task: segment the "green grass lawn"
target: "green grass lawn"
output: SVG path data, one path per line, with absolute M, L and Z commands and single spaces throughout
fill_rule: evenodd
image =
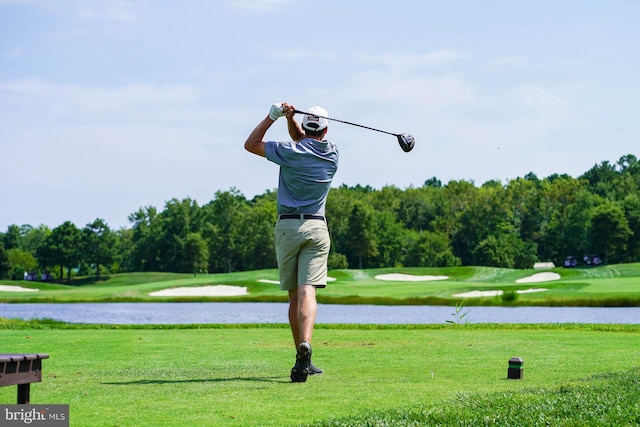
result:
M 554 400 L 565 391 L 581 385 L 585 377 L 614 372 L 625 373 L 635 381 L 632 391 L 637 393 L 640 325 L 319 325 L 314 337 L 314 362 L 326 372 L 301 384 L 289 383 L 289 373 L 296 355 L 286 325 L 228 325 L 150 326 L 69 325 L 52 322 L 4 321 L 0 321 L 1 353 L 49 353 L 51 357 L 43 362 L 43 381 L 32 385 L 31 403 L 70 404 L 71 426 L 286 426 L 318 423 L 322 425 L 425 425 L 425 414 L 440 415 L 440 425 L 458 425 L 464 409 L 474 413 L 474 402 L 493 401 L 498 392 L 504 407 L 489 409 L 487 416 L 500 417 L 502 412 L 516 413 L 523 400 L 516 397 L 545 395 Z M 524 358 L 524 379 L 506 380 L 508 360 L 515 355 Z M 597 398 L 595 384 L 602 379 L 589 381 L 576 399 Z M 0 387 L 0 403 L 15 403 L 15 387 Z M 553 416 L 542 402 L 533 409 L 538 420 Z M 419 422 L 400 424 L 409 414 L 418 415 Z M 615 403 L 601 399 L 600 406 L 614 405 L 605 412 L 615 412 Z M 612 420 L 625 423 L 630 415 L 625 413 Z M 395 422 L 384 424 L 375 421 L 390 418 Z M 510 399 L 520 403 L 509 406 Z
M 518 294 L 515 301 L 505 301 L 500 297 L 466 298 L 465 305 L 529 305 L 552 306 L 640 306 L 640 263 L 588 268 L 568 269 L 558 268 L 547 271 L 561 276 L 558 280 L 533 283 L 515 283 L 519 280 L 541 272 L 536 270 L 520 270 L 484 267 L 426 268 L 404 268 L 365 270 L 335 270 L 328 274 L 336 280 L 330 282 L 327 288 L 319 292 L 319 301 L 325 303 L 420 304 L 454 305 L 462 300 L 453 296 L 461 292 L 499 290 L 506 293 L 536 288 L 544 288 L 542 292 Z M 262 270 L 258 271 L 193 276 L 188 274 L 158 273 L 132 273 L 111 275 L 98 281 L 92 278 L 75 279 L 71 284 L 56 284 L 15 281 L 0 281 L 0 285 L 20 286 L 39 289 L 37 292 L 0 292 L 0 302 L 33 302 L 200 301 L 285 301 L 286 297 L 277 284 L 266 282 L 278 280 L 277 270 Z M 221 297 L 151 297 L 150 292 L 168 288 L 206 285 L 226 285 L 246 287 L 249 293 L 245 296 Z M 390 281 L 378 280 L 376 275 L 398 273 L 416 276 L 448 276 L 446 280 L 406 281 L 402 280 Z
M 43 382 L 32 385 L 31 403 L 70 404 L 72 426 L 283 426 L 306 425 L 332 426 L 511 425 L 525 426 L 552 425 L 640 425 L 637 391 L 640 385 L 640 325 L 318 325 L 314 339 L 314 362 L 326 372 L 301 384 L 290 384 L 289 375 L 295 355 L 287 325 L 77 325 L 46 321 L 0 320 L 0 353 L 49 353 L 51 357 L 43 362 Z M 553 269 L 562 278 L 551 282 L 520 284 L 515 282 L 539 271 L 481 267 L 342 270 L 329 272 L 335 280 L 319 293 L 321 303 L 454 304 L 462 302 L 452 294 L 473 290 L 516 290 L 545 287 L 545 292 L 519 295 L 513 303 L 497 297 L 464 300 L 466 305 L 545 305 L 640 306 L 640 263 L 587 269 Z M 283 301 L 287 298 L 277 285 L 263 280 L 277 280 L 276 269 L 250 272 L 194 276 L 182 274 L 146 273 L 112 275 L 100 281 L 82 277 L 69 284 L 0 281 L 0 285 L 35 287 L 38 292 L 0 292 L 0 302 L 198 301 Z M 147 293 L 169 287 L 216 285 L 246 286 L 250 295 L 238 297 L 151 297 Z M 380 281 L 377 274 L 448 275 L 443 281 Z M 524 380 L 506 380 L 508 360 L 515 355 L 524 358 Z M 15 387 L 0 387 L 0 403 L 15 403 Z

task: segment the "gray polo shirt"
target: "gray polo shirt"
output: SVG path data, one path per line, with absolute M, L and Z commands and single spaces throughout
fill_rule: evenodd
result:
M 266 142 L 265 151 L 266 158 L 280 166 L 279 183 L 277 196 L 278 214 L 295 213 L 302 213 L 324 215 L 326 202 L 332 180 L 337 170 L 339 155 L 336 145 L 328 141 L 320 141 L 310 138 L 306 138 L 296 143 L 291 141 L 285 142 L 270 141 Z

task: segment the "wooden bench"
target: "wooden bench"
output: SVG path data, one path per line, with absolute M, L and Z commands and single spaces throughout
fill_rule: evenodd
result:
M 29 404 L 30 398 L 30 384 L 34 382 L 40 382 L 42 377 L 42 360 L 50 357 L 48 354 L 0 354 L 0 386 L 18 385 L 17 396 L 17 404 Z

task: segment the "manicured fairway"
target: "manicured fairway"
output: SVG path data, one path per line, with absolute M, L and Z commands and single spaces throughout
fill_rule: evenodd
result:
M 40 352 L 50 354 L 43 367 L 43 382 L 32 385 L 32 403 L 70 404 L 72 426 L 217 426 L 224 425 L 287 426 L 386 409 L 405 408 L 423 404 L 436 405 L 461 393 L 487 393 L 499 391 L 521 391 L 536 387 L 568 384 L 592 374 L 627 370 L 640 362 L 640 326 L 540 325 L 327 326 L 320 326 L 314 337 L 314 362 L 326 372 L 301 384 L 291 384 L 288 377 L 295 356 L 288 329 L 280 325 L 161 327 L 46 326 L 40 323 L 0 322 L 2 353 Z M 506 380 L 507 362 L 514 355 L 525 360 L 524 380 Z M 1 387 L 0 403 L 14 403 L 15 387 Z
M 533 393 L 541 387 L 566 390 L 593 374 L 633 371 L 636 377 L 640 363 L 640 325 L 361 325 L 319 325 L 314 338 L 314 362 L 326 372 L 301 384 L 290 384 L 289 375 L 295 355 L 287 325 L 242 325 L 128 326 L 68 325 L 45 321 L 8 321 L 0 318 L 0 353 L 49 353 L 51 357 L 44 361 L 43 382 L 32 386 L 31 403 L 70 404 L 72 426 L 288 426 L 315 423 L 327 425 L 352 425 L 352 419 L 364 420 L 361 425 L 374 425 L 379 414 L 406 413 L 447 407 L 462 395 L 490 396 L 497 391 L 505 393 L 504 400 Z M 318 298 L 325 303 L 447 304 L 453 307 L 462 300 L 453 295 L 469 291 L 514 291 L 545 287 L 545 292 L 526 293 L 509 302 L 496 297 L 463 300 L 468 305 L 640 306 L 640 263 L 587 269 L 552 269 L 559 279 L 540 283 L 521 283 L 522 279 L 539 273 L 532 270 L 516 270 L 482 267 L 346 270 L 329 272 L 334 279 Z M 0 281 L 1 287 L 21 285 L 38 291 L 0 292 L 0 302 L 197 301 L 282 301 L 287 298 L 275 283 L 277 270 L 194 276 L 181 274 L 147 273 L 113 275 L 98 282 L 86 277 L 70 285 Z M 232 297 L 152 297 L 148 293 L 164 289 L 219 285 L 245 287 L 249 295 Z M 508 360 L 515 355 L 524 358 L 524 380 L 506 380 Z M 379 280 L 379 275 L 448 276 L 444 281 Z M 15 403 L 15 387 L 0 387 L 0 403 Z M 606 412 L 619 403 L 604 400 L 598 404 Z M 635 384 L 627 385 L 625 390 L 636 390 Z M 506 414 L 519 409 L 506 406 Z M 615 419 L 630 423 L 625 415 Z M 571 410 L 559 414 L 571 418 Z
M 462 300 L 468 305 L 606 306 L 640 306 L 640 263 L 604 266 L 588 269 L 517 270 L 487 267 L 407 268 L 364 270 L 337 270 L 329 272 L 331 279 L 328 287 L 318 293 L 319 302 L 326 303 L 411 304 L 454 305 Z M 209 301 L 286 301 L 286 294 L 279 290 L 277 270 L 256 271 L 192 276 L 188 274 L 160 273 L 133 273 L 112 275 L 97 281 L 92 278 L 80 278 L 70 284 L 60 283 L 56 284 L 19 281 L 0 281 L 0 286 L 30 288 L 38 291 L 6 292 L 0 291 L 0 302 L 18 303 L 23 302 L 90 302 Z M 178 296 L 151 296 L 154 291 L 172 289 L 221 287 L 246 288 L 246 295 L 236 296 L 212 295 Z M 457 295 L 475 291 L 512 293 L 518 296 L 505 302 L 499 295 L 476 298 L 457 297 Z M 538 279 L 531 282 L 521 281 L 551 274 L 552 280 Z M 400 277 L 393 280 L 381 280 L 385 275 Z M 431 280 L 434 276 L 445 280 Z

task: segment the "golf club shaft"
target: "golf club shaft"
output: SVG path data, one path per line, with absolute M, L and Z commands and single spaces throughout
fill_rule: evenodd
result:
M 304 114 L 307 115 L 311 115 L 329 120 L 338 122 L 359 127 L 391 135 L 392 135 L 397 137 L 401 135 L 395 133 L 389 132 L 362 125 L 346 121 L 319 115 L 309 113 L 295 109 L 294 108 L 294 113 Z

